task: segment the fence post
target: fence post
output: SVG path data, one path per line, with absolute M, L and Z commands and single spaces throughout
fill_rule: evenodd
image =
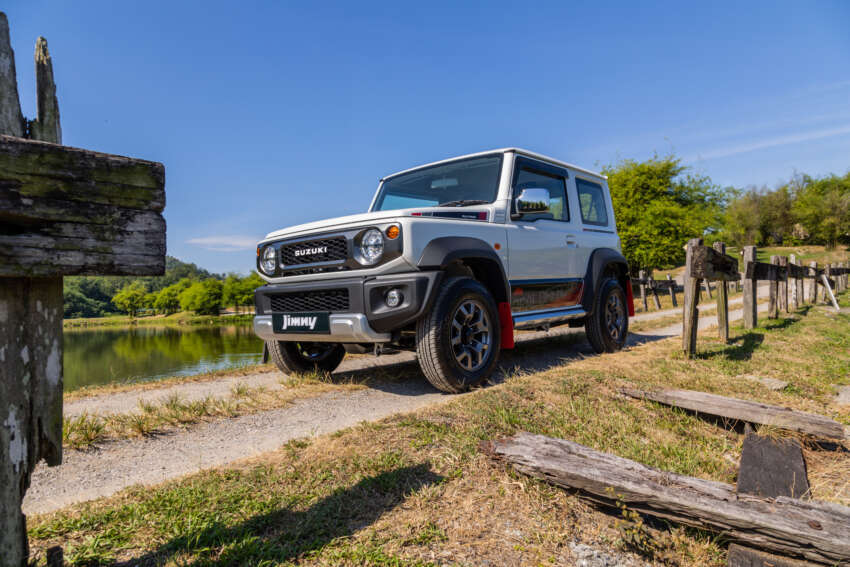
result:
M 781 309 L 787 313 L 790 313 L 789 304 L 789 279 L 788 274 L 789 258 L 786 256 L 779 256 L 779 265 L 785 267 L 786 269 L 784 277 L 780 279 L 778 291 L 779 291 L 779 304 Z
M 646 272 L 643 270 L 639 270 L 639 283 L 640 295 L 644 313 L 645 312 L 648 312 L 648 306 L 646 294 Z
M 747 264 L 756 262 L 756 258 L 757 250 L 755 246 L 745 246 L 743 256 L 743 295 L 744 327 L 747 329 L 752 329 L 758 326 L 757 303 L 757 280 L 754 278 L 746 278 Z
M 703 284 L 709 299 L 713 298 L 709 280 L 703 280 Z
M 795 311 L 799 309 L 800 303 L 800 299 L 798 291 L 799 289 L 799 278 L 795 275 L 792 280 L 790 277 L 788 282 L 793 284 L 791 288 L 790 297 L 791 304 Z M 789 255 L 789 270 L 791 266 L 797 266 L 799 265 L 794 254 Z
M 769 294 L 768 319 L 774 319 L 778 318 L 778 297 L 779 285 L 778 278 L 770 280 L 769 285 Z M 770 259 L 770 264 L 779 265 L 779 256 L 773 254 Z
M 726 281 L 720 281 L 717 287 L 717 315 L 719 334 L 721 341 L 728 343 L 729 334 L 728 317 L 728 285 Z M 724 242 L 714 242 L 713 249 L 722 254 L 726 254 L 726 248 Z
M 813 304 L 817 304 L 817 291 L 818 287 L 817 266 L 817 261 L 811 261 L 808 265 L 810 269 L 811 279 L 809 283 L 808 302 Z
M 653 298 L 656 310 L 660 310 L 661 306 L 660 299 L 657 292 L 657 286 L 654 278 L 650 277 L 648 281 L 650 291 L 651 291 Z
M 683 349 L 686 357 L 692 358 L 696 351 L 696 341 L 698 326 L 698 304 L 700 297 L 700 279 L 691 276 L 691 270 L 695 247 L 701 246 L 704 241 L 700 238 L 690 239 L 687 245 L 686 262 L 686 267 L 684 277 L 684 296 L 683 319 Z
M 838 276 L 837 283 L 838 291 L 841 292 L 846 291 L 847 287 L 847 274 L 843 273 Z M 837 266 L 843 270 L 848 265 L 844 262 L 840 262 Z
M 673 308 L 678 306 L 675 291 L 675 282 L 673 282 L 671 274 L 667 274 L 667 280 L 670 282 L 669 287 L 671 298 Z
M 832 275 L 832 265 L 826 265 L 825 272 L 822 276 L 822 280 L 824 285 L 824 300 L 825 302 L 829 300 L 832 304 L 836 311 L 840 311 L 840 308 L 837 302 L 831 287 L 830 286 L 829 281 Z

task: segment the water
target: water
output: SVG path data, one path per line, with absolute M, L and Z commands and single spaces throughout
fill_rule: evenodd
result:
M 262 352 L 262 341 L 256 337 L 250 325 L 210 327 L 152 327 L 80 329 L 65 329 L 64 334 L 64 379 L 65 391 L 73 391 L 84 386 L 145 381 L 154 380 L 170 376 L 187 375 L 260 363 Z

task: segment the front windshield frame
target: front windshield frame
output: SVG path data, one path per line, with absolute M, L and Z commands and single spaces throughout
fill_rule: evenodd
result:
M 419 175 L 430 169 L 456 165 L 464 162 L 497 158 L 495 166 L 497 174 L 490 194 L 482 195 L 480 200 L 485 201 L 489 205 L 497 200 L 498 196 L 504 163 L 504 152 L 478 155 L 466 157 L 439 163 L 399 173 L 382 179 L 378 192 L 374 200 L 374 204 L 370 210 L 372 212 L 392 210 L 400 210 L 408 208 L 424 208 L 437 206 L 440 200 L 433 204 L 410 204 L 410 206 L 383 208 L 387 193 L 387 184 L 401 177 L 409 175 Z M 484 206 L 485 202 L 480 204 Z

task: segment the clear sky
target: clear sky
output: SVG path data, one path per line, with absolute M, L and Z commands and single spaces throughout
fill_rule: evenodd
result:
M 0 8 L 9 15 L 24 114 L 35 115 L 33 52 L 37 35 L 48 38 L 58 87 L 64 144 L 161 161 L 166 165 L 168 253 L 211 270 L 248 272 L 254 265 L 254 243 L 275 228 L 366 210 L 381 175 L 441 158 L 504 146 L 520 146 L 594 169 L 623 158 L 641 159 L 671 152 L 722 186 L 775 185 L 797 171 L 816 176 L 850 170 L 850 1 L 681 2 L 351 2 L 85 1 L 6 0 Z

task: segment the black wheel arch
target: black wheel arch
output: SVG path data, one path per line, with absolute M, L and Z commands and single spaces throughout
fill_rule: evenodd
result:
M 584 280 L 582 303 L 583 309 L 590 315 L 594 309 L 596 295 L 598 294 L 601 283 L 610 275 L 618 279 L 625 292 L 630 284 L 629 268 L 627 260 L 619 251 L 609 248 L 598 248 L 591 254 Z
M 502 261 L 491 245 L 480 239 L 471 237 L 439 237 L 429 242 L 424 249 L 417 263 L 417 267 L 422 270 L 447 270 L 454 264 L 461 264 L 469 269 L 474 277 L 489 290 L 497 304 L 510 301 L 510 287 Z

